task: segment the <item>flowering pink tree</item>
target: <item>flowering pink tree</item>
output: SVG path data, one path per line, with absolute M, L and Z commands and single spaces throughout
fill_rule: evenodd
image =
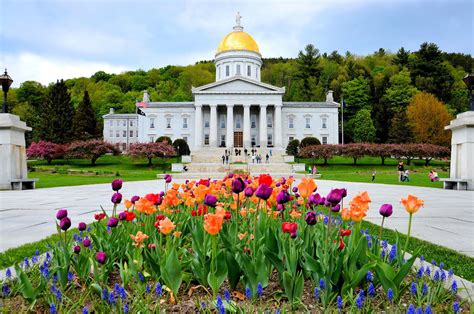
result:
M 112 154 L 116 155 L 121 152 L 113 145 L 109 143 L 105 142 L 101 140 L 88 140 L 86 141 L 78 141 L 71 143 L 67 149 L 66 157 L 73 158 L 79 158 L 90 159 L 92 165 L 95 165 L 97 159 L 102 156 L 106 154 Z
M 175 156 L 176 152 L 173 146 L 166 142 L 158 142 L 154 143 L 138 143 L 130 145 L 128 152 L 129 155 L 136 158 L 148 158 L 148 166 L 152 166 L 152 159 L 155 157 L 166 157 Z
M 40 141 L 38 142 L 34 142 L 28 147 L 26 152 L 28 158 L 34 157 L 37 158 L 41 158 L 47 161 L 50 165 L 52 160 L 64 157 L 66 150 L 66 146 L 50 142 L 44 141 Z

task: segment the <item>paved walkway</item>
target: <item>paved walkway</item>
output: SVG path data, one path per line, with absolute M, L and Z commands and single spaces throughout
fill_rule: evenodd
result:
M 390 203 L 394 205 L 394 214 L 385 223 L 386 227 L 397 230 L 403 233 L 407 233 L 408 215 L 398 201 L 410 193 L 416 195 L 425 201 L 425 205 L 414 217 L 412 231 L 413 236 L 444 246 L 474 257 L 474 191 L 457 191 L 418 187 L 317 180 L 318 192 L 324 195 L 333 187 L 347 187 L 349 199 L 359 192 L 367 190 L 372 200 L 367 219 L 378 224 L 381 220 L 377 210 L 382 203 Z M 108 210 L 112 208 L 110 201 L 112 192 L 109 184 L 98 184 L 84 186 L 49 188 L 21 191 L 0 191 L 0 251 L 26 243 L 38 240 L 56 232 L 55 221 L 56 210 L 60 208 L 67 208 L 74 227 L 79 221 L 92 222 L 94 213 L 99 212 L 101 206 Z M 157 192 L 164 189 L 164 180 L 148 181 L 125 182 L 123 192 L 125 199 L 134 195 L 143 195 L 150 192 Z

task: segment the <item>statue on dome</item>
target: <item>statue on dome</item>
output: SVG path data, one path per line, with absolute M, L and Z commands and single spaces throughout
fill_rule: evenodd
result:
M 237 26 L 241 26 L 241 19 L 242 17 L 239 12 L 237 12 L 236 17 L 236 24 Z

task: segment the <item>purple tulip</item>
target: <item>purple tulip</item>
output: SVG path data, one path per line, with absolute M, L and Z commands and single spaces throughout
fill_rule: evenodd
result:
M 164 177 L 164 179 L 166 183 L 170 183 L 172 180 L 172 176 L 168 174 L 167 173 Z
M 284 210 L 284 205 L 282 204 L 277 204 L 277 205 L 276 209 L 281 212 L 282 211 Z
M 217 202 L 217 197 L 211 194 L 206 194 L 204 198 L 204 204 L 208 206 L 215 207 Z
M 119 220 L 125 220 L 127 216 L 126 212 L 120 212 L 118 216 Z
M 286 178 L 282 177 L 280 183 L 283 185 L 287 184 L 286 183 Z
M 343 188 L 339 190 L 342 190 L 342 198 L 345 198 L 347 195 L 347 189 L 345 188 Z
M 108 221 L 107 226 L 112 228 L 117 226 L 119 221 L 119 219 L 115 217 L 110 217 Z
M 123 180 L 121 179 L 115 179 L 117 180 L 113 180 L 112 184 L 110 185 L 112 185 L 112 189 L 117 192 L 122 188 Z
M 83 240 L 83 243 L 84 247 L 88 247 L 92 244 L 91 243 L 90 239 L 87 238 Z
M 341 206 L 342 205 L 338 204 L 336 205 L 332 207 L 331 206 L 331 211 L 334 212 L 339 212 L 341 208 Z
M 251 197 L 253 195 L 254 191 L 252 187 L 249 186 L 245 188 L 244 192 L 246 197 Z
M 305 220 L 306 221 L 308 225 L 315 225 L 317 221 L 317 217 L 315 212 L 311 211 L 310 211 L 306 213 Z
M 299 198 L 300 196 L 300 194 L 298 193 L 296 193 L 294 194 L 295 198 Z
M 238 177 L 239 178 L 235 178 L 232 182 L 232 189 L 233 193 L 239 194 L 240 193 L 244 190 L 246 186 L 244 180 L 243 182 L 242 178 Z
M 297 188 L 296 186 L 292 188 L 292 192 L 294 193 L 298 192 L 298 186 Z
M 346 189 L 332 189 L 326 198 L 326 201 L 332 204 L 333 206 L 337 204 L 342 200 L 343 196 L 344 193 L 348 193 L 343 191 Z
M 80 222 L 78 225 L 78 229 L 79 231 L 83 231 L 86 230 L 87 226 L 85 222 Z
M 56 217 L 59 221 L 60 220 L 68 216 L 68 212 L 67 209 L 61 209 L 57 211 Z
M 140 198 L 141 197 L 134 195 L 136 196 L 132 196 L 131 201 L 134 205 L 135 203 L 135 202 L 139 200 Z
M 331 207 L 332 204 L 326 200 L 325 201 L 324 206 L 329 207 Z
M 276 202 L 279 204 L 284 204 L 289 201 L 290 201 L 290 196 L 287 190 L 282 190 L 277 194 L 276 198 Z
M 60 226 L 61 230 L 65 231 L 70 228 L 71 224 L 71 220 L 67 217 L 65 217 L 60 220 Z
M 392 215 L 393 211 L 393 206 L 390 204 L 382 204 L 379 210 L 380 215 L 382 215 L 384 217 L 390 217 Z
M 308 204 L 311 205 L 319 205 L 319 200 L 320 202 L 321 197 L 319 193 L 315 193 L 317 194 L 310 194 L 310 196 L 308 198 Z
M 278 187 L 282 186 L 281 185 L 280 181 L 279 183 L 278 181 L 275 186 Z
M 319 205 L 325 205 L 326 201 L 326 198 L 325 197 L 321 197 L 319 200 Z
M 122 194 L 117 192 L 113 194 L 111 199 L 112 203 L 116 204 L 120 204 L 122 200 Z
M 264 183 L 262 183 L 257 189 L 255 193 L 256 196 L 261 199 L 266 200 L 271 196 L 273 189 L 266 184 Z
M 73 249 L 74 253 L 79 254 L 81 250 L 81 247 L 79 245 L 75 245 Z
M 106 253 L 104 252 L 97 252 L 96 256 L 96 260 L 101 264 L 105 264 L 106 258 Z
M 295 231 L 294 233 L 293 231 L 290 235 L 292 239 L 293 237 L 293 239 L 297 237 L 297 232 Z

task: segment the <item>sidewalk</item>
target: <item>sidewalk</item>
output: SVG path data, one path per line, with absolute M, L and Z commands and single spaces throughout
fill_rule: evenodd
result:
M 408 216 L 403 207 L 399 202 L 402 197 L 406 198 L 408 194 L 414 194 L 425 201 L 425 206 L 414 215 L 412 226 L 412 236 L 450 248 L 467 255 L 474 257 L 474 191 L 458 191 L 419 187 L 334 181 L 316 180 L 319 193 L 324 196 L 333 188 L 347 187 L 348 193 L 347 201 L 360 191 L 367 191 L 372 200 L 367 220 L 379 224 L 381 220 L 378 210 L 381 204 L 390 202 L 394 207 L 393 216 L 385 220 L 385 227 L 407 233 Z M 56 232 L 55 221 L 55 213 L 60 208 L 67 208 L 74 227 L 81 221 L 88 222 L 94 221 L 93 214 L 100 211 L 100 206 L 107 210 L 113 209 L 110 200 L 112 193 L 110 184 L 98 184 L 69 187 L 47 188 L 34 190 L 16 191 L 0 191 L 0 251 L 26 243 L 36 241 Z M 164 180 L 146 181 L 124 182 L 123 191 L 124 199 L 136 195 L 142 195 L 152 192 L 156 193 L 164 189 Z

